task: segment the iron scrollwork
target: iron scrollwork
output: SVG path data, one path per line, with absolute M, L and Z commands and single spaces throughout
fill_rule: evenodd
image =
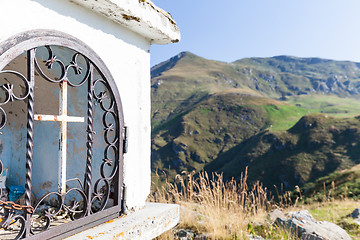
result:
M 0 126 L 0 130 L 4 128 L 6 124 L 7 120 L 7 116 L 6 113 L 2 107 L 1 107 L 9 102 L 12 102 L 17 100 L 19 101 L 24 100 L 29 96 L 30 92 L 29 80 L 22 74 L 16 71 L 8 70 L 2 70 L 4 71 L 0 71 L 0 76 L 4 74 L 10 74 L 23 81 L 25 87 L 25 91 L 22 96 L 16 96 L 15 92 L 14 91 L 14 84 L 12 83 L 7 83 L 3 84 L 0 88 L 2 89 L 5 96 L 4 101 L 3 99 L 0 103 L 0 112 L 1 117 Z
M 79 219 L 101 211 L 105 209 L 110 198 L 113 184 L 117 181 L 116 177 L 119 173 L 120 125 L 117 104 L 110 85 L 101 72 L 90 59 L 79 52 L 75 51 L 67 64 L 55 55 L 52 46 L 44 46 L 41 51 L 47 50 L 48 58 L 40 63 L 36 55 L 38 48 L 28 50 L 28 77 L 19 72 L 12 70 L 1 70 L 0 74 L 10 74 L 21 80 L 25 86 L 23 92 L 20 96 L 14 93 L 14 84 L 6 83 L 1 86 L 4 98 L 0 103 L 0 130 L 6 126 L 7 116 L 2 106 L 13 101 L 28 101 L 27 151 L 26 162 L 25 205 L 23 209 L 8 209 L 4 203 L 0 200 L 0 210 L 2 207 L 4 217 L 0 224 L 0 228 L 9 229 L 16 225 L 17 234 L 14 235 L 14 239 L 18 239 L 36 234 L 50 229 L 55 218 L 60 214 L 68 216 L 69 221 Z M 68 188 L 65 193 L 57 192 L 50 192 L 41 197 L 32 208 L 31 204 L 32 166 L 34 107 L 34 74 L 38 74 L 43 79 L 51 83 L 62 84 L 65 80 L 69 86 L 75 88 L 88 84 L 87 103 L 87 150 L 86 167 L 84 171 L 84 181 L 82 185 L 81 179 L 77 179 L 79 187 Z M 106 146 L 104 150 L 102 162 L 100 168 L 99 179 L 92 180 L 93 151 L 94 131 L 93 127 L 94 121 L 94 104 L 98 104 L 103 112 L 102 121 L 104 134 L 103 141 Z M 71 70 L 73 74 L 84 76 L 78 82 L 74 82 L 68 77 Z M 55 65 L 57 70 L 55 77 L 51 77 L 46 71 L 51 70 Z M 67 199 L 69 195 L 77 196 L 75 201 Z M 79 64 L 79 58 L 83 59 L 85 67 Z M 3 170 L 3 164 L 0 159 L 0 175 Z M 29 214 L 28 207 L 33 209 Z M 43 206 L 52 206 L 47 208 Z
M 118 166 L 110 156 L 110 151 L 113 150 L 115 159 L 118 158 L 117 154 L 119 153 L 118 149 L 119 139 L 119 135 L 117 130 L 116 132 L 116 126 L 118 126 L 116 110 L 115 109 L 115 102 L 113 98 L 106 93 L 110 91 L 102 91 L 97 93 L 95 89 L 97 84 L 102 84 L 106 90 L 110 90 L 110 88 L 106 81 L 102 79 L 96 79 L 93 84 L 93 95 L 95 99 L 99 104 L 101 109 L 104 111 L 103 117 L 104 135 L 104 139 L 107 145 L 104 151 L 104 156 L 103 161 L 100 168 L 101 178 L 96 181 L 94 188 L 94 197 L 92 198 L 92 207 L 94 204 L 96 202 L 103 202 L 98 209 L 92 208 L 92 211 L 99 211 L 103 210 L 106 205 L 109 198 L 111 183 L 114 179 L 115 176 L 118 171 Z M 106 174 L 105 167 L 112 167 L 112 172 L 108 175 Z M 115 123 L 111 122 L 108 122 L 108 116 L 112 116 Z M 115 131 L 116 133 L 111 141 L 110 139 L 110 133 Z M 104 185 L 100 188 L 102 181 Z

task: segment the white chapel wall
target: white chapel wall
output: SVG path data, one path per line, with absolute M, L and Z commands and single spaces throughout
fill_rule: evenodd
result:
M 128 207 L 139 207 L 143 205 L 150 190 L 150 136 L 151 132 L 150 117 L 150 41 L 131 31 L 99 15 L 85 9 L 70 2 L 59 0 L 13 0 L 9 1 L 2 1 L 0 20 L 0 42 L 18 33 L 35 29 L 50 29 L 60 31 L 71 35 L 81 40 L 93 49 L 105 63 L 116 81 L 122 102 L 124 115 L 125 125 L 129 127 L 129 147 L 128 152 L 124 157 L 124 181 L 127 187 L 127 201 Z M 34 169 L 34 174 L 41 174 Z

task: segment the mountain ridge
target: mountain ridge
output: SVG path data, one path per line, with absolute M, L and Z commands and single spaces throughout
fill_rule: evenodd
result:
M 194 98 L 194 94 L 202 97 L 206 94 L 211 94 L 216 92 L 229 90 L 250 93 L 278 99 L 285 99 L 292 96 L 314 94 L 312 93 L 325 94 L 333 94 L 341 97 L 360 96 L 360 63 L 345 61 L 338 61 L 316 58 L 301 58 L 286 56 L 278 56 L 270 58 L 246 58 L 230 63 L 226 63 L 203 58 L 189 52 L 182 52 L 176 56 L 152 68 L 152 78 L 151 83 L 154 101 L 163 102 L 168 103 L 156 105 L 161 109 L 162 116 L 154 116 L 154 112 L 152 112 L 152 120 L 157 120 L 161 122 L 168 118 L 172 111 L 176 111 L 178 105 L 173 102 L 180 101 L 185 101 L 190 98 Z M 166 88 L 171 89 L 171 93 L 166 92 Z M 162 87 L 163 94 L 159 93 Z M 177 112 L 182 111 L 179 108 Z M 168 104 L 171 102 L 175 104 Z
M 152 96 L 152 169 L 161 169 L 171 176 L 184 171 L 199 171 L 203 170 L 223 172 L 227 178 L 238 177 L 245 167 L 249 166 L 249 177 L 251 181 L 261 180 L 267 186 L 283 184 L 290 188 L 296 185 L 302 185 L 338 170 L 346 169 L 360 162 L 356 154 L 350 156 L 346 153 L 352 143 L 341 137 L 335 137 L 334 129 L 342 129 L 343 134 L 358 128 L 358 121 L 352 118 L 360 112 L 360 104 L 357 100 L 360 96 L 360 64 L 348 61 L 339 61 L 317 58 L 301 58 L 285 55 L 268 58 L 246 58 L 227 63 L 203 58 L 189 52 L 183 52 L 152 68 L 151 92 Z M 305 116 L 313 116 L 314 122 L 313 131 L 294 132 L 294 127 L 303 122 Z M 318 138 L 319 145 L 309 146 L 299 141 L 306 138 Z M 264 170 L 270 167 L 269 162 L 274 161 L 277 178 L 270 175 Z M 283 144 L 294 147 L 298 153 L 294 155 L 288 148 L 282 149 Z M 331 116 L 351 118 L 337 121 L 333 120 Z M 345 161 L 339 161 L 339 156 L 343 157 Z M 333 145 L 335 141 L 340 141 L 338 145 Z M 292 173 L 297 178 L 292 177 L 287 173 Z M 288 172 L 279 172 L 280 168 Z M 308 151 L 315 146 L 319 148 Z M 276 154 L 270 153 L 275 149 Z

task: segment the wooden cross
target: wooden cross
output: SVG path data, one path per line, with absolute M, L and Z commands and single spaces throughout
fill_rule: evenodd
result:
M 60 83 L 59 106 L 59 116 L 51 115 L 45 115 L 35 114 L 33 119 L 40 121 L 55 121 L 59 122 L 59 164 L 58 177 L 59 191 L 62 195 L 66 193 L 66 170 L 67 148 L 67 122 L 84 122 L 84 117 L 75 117 L 67 116 L 67 84 L 68 86 L 66 79 L 64 81 Z

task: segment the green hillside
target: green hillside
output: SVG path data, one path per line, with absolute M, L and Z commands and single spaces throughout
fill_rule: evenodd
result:
M 230 178 L 234 176 L 240 176 L 241 172 L 247 167 L 249 168 L 249 181 L 261 180 L 267 186 L 275 185 L 279 186 L 283 183 L 285 188 L 290 189 L 296 185 L 303 186 L 305 183 L 312 182 L 321 177 L 326 176 L 333 172 L 346 169 L 360 163 L 360 150 L 358 146 L 360 142 L 360 120 L 357 118 L 335 118 L 320 114 L 312 114 L 301 118 L 296 125 L 286 131 L 270 132 L 266 131 L 256 135 L 223 154 L 206 167 L 206 170 L 224 172 L 224 175 Z
M 360 64 L 352 62 L 327 60 L 315 58 L 300 58 L 285 56 L 281 56 L 269 58 L 251 58 L 239 60 L 232 63 L 226 63 L 205 59 L 188 52 L 184 52 L 152 68 L 151 72 L 152 78 L 152 123 L 154 127 L 184 111 L 188 110 L 194 104 L 200 101 L 204 96 L 215 93 L 229 91 L 235 93 L 241 93 L 287 100 L 297 96 L 318 94 L 342 97 L 358 97 L 360 90 Z
M 351 168 L 345 170 L 339 171 L 334 172 L 326 176 L 320 178 L 313 182 L 307 184 L 302 188 L 304 189 L 303 194 L 309 199 L 320 201 L 325 201 L 324 196 L 329 198 L 336 197 L 341 199 L 350 198 L 354 198 L 358 200 L 360 197 L 360 163 Z
M 261 180 L 266 186 L 283 185 L 289 190 L 296 185 L 302 186 L 335 172 L 349 168 L 360 162 L 360 152 L 356 148 L 359 137 L 360 121 L 355 116 L 360 114 L 360 103 L 357 99 L 360 91 L 360 63 L 345 62 L 311 58 L 306 59 L 284 56 L 269 58 L 252 58 L 239 60 L 232 63 L 227 63 L 204 59 L 188 52 L 184 52 L 152 68 L 152 169 L 159 172 L 164 171 L 170 178 L 183 171 L 202 170 L 221 172 L 229 179 L 233 177 L 238 178 L 247 166 L 250 181 Z
M 153 168 L 159 168 L 161 169 L 170 167 L 178 172 L 185 170 L 201 170 L 206 164 L 217 158 L 218 154 L 225 151 L 258 133 L 264 130 L 271 125 L 270 115 L 266 110 L 273 107 L 286 110 L 289 108 L 296 112 L 297 106 L 292 108 L 272 99 L 238 94 L 214 94 L 207 97 L 187 111 L 157 128 L 153 131 Z

